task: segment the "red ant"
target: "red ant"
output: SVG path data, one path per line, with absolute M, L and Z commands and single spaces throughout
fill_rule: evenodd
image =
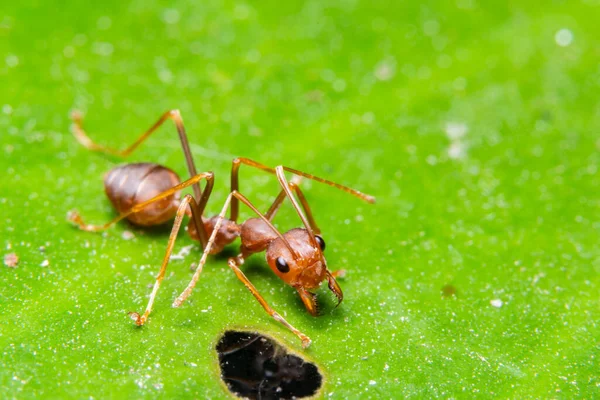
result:
M 74 133 L 79 142 L 89 149 L 126 156 L 168 119 L 174 120 L 181 140 L 191 178 L 182 183 L 174 172 L 155 163 L 127 164 L 114 168 L 105 176 L 105 189 L 110 200 L 119 212 L 119 216 L 107 223 L 99 226 L 86 224 L 76 211 L 71 212 L 69 219 L 85 231 L 101 231 L 124 219 L 141 226 L 157 225 L 175 217 L 164 258 L 146 309 L 143 314 L 129 313 L 139 327 L 145 323 L 151 311 L 157 292 L 164 277 L 181 223 L 189 208 L 191 215 L 188 232 L 192 238 L 199 241 L 203 250 L 203 254 L 193 277 L 186 289 L 174 300 L 173 307 L 179 307 L 191 293 L 200 276 L 208 255 L 217 253 L 239 236 L 242 241 L 240 255 L 228 259 L 228 265 L 270 315 L 285 326 L 300 338 L 304 347 L 310 345 L 310 339 L 287 322 L 282 316 L 272 309 L 245 275 L 240 268 L 248 256 L 265 251 L 267 262 L 274 273 L 289 285 L 295 288 L 309 313 L 315 317 L 317 313 L 316 295 L 310 291 L 317 289 L 324 280 L 328 280 L 328 286 L 338 299 L 338 305 L 343 299 L 343 293 L 335 278 L 343 271 L 330 272 L 324 256 L 325 244 L 307 201 L 296 180 L 288 181 L 285 175 L 285 171 L 335 187 L 370 203 L 374 203 L 375 198 L 350 188 L 298 170 L 283 166 L 271 168 L 246 158 L 233 159 L 231 174 L 231 191 L 219 215 L 209 219 L 202 216 L 213 187 L 214 176 L 212 172 L 196 173 L 180 113 L 176 110 L 166 113 L 129 148 L 120 151 L 100 146 L 92 142 L 82 129 L 80 113 L 73 113 Z M 242 163 L 276 175 L 282 189 L 267 212 L 263 215 L 239 190 L 239 169 Z M 282 234 L 270 223 L 287 196 L 303 223 L 303 228 L 296 228 Z M 238 225 L 239 202 L 245 203 L 257 216 Z M 194 196 L 188 194 L 180 201 L 179 191 L 190 186 L 194 187 Z M 207 181 L 204 191 L 200 191 L 199 182 L 203 179 Z M 225 213 L 231 206 L 229 219 L 225 218 Z M 299 198 L 303 213 L 292 191 Z

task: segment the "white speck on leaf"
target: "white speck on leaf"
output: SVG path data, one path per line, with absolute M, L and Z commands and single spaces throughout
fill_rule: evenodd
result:
M 16 67 L 19 63 L 19 59 L 16 55 L 12 54 L 9 54 L 5 59 L 6 65 L 10 68 Z
M 445 127 L 445 131 L 448 138 L 453 141 L 463 138 L 468 133 L 469 127 L 465 123 L 459 122 L 447 122 Z
M 562 47 L 566 47 L 570 45 L 572 42 L 574 37 L 572 31 L 566 28 L 562 28 L 555 33 L 555 37 L 554 37 L 556 44 Z
M 172 82 L 174 77 L 172 72 L 168 69 L 166 68 L 164 68 L 158 71 L 158 76 L 161 81 L 165 83 L 170 83 Z
M 190 254 L 191 250 L 196 246 L 192 245 L 187 245 L 189 246 L 182 247 L 180 251 L 176 254 L 172 254 L 170 257 L 170 260 L 183 260 L 186 256 Z
M 383 81 L 388 81 L 394 77 L 396 71 L 395 60 L 384 60 L 379 62 L 375 68 L 374 75 L 378 80 Z
M 503 306 L 503 301 L 500 299 L 494 299 L 490 301 L 490 304 L 494 307 L 499 308 Z
M 467 124 L 460 122 L 447 122 L 445 128 L 445 132 L 448 138 L 451 142 L 449 147 L 447 151 L 448 156 L 452 159 L 463 159 L 466 155 L 467 145 L 463 142 L 463 138 L 467 135 L 469 129 Z
M 165 23 L 170 24 L 176 24 L 179 22 L 180 18 L 180 14 L 178 10 L 174 9 L 166 9 L 163 14 L 163 19 Z
M 125 230 L 127 231 L 123 231 L 122 235 L 122 239 L 126 240 L 130 240 L 136 237 L 135 236 L 131 231 Z
M 460 159 L 464 157 L 466 152 L 466 147 L 463 143 L 457 142 L 456 143 L 452 143 L 448 149 L 448 156 L 453 159 Z

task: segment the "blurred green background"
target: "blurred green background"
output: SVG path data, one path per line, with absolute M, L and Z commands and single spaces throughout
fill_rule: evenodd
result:
M 227 392 L 219 381 L 214 345 L 221 331 L 235 327 L 267 332 L 320 365 L 325 375 L 324 398 L 452 397 L 563 398 L 600 396 L 599 347 L 600 198 L 599 1 L 495 2 L 305 1 L 276 2 L 192 1 L 4 2 L 0 7 L 0 199 L 2 256 L 15 252 L 21 260 L 17 268 L 0 267 L 0 385 L 4 398 L 224 398 Z M 307 196 L 323 229 L 330 267 L 347 269 L 344 303 L 332 312 L 333 299 L 322 289 L 327 312 L 317 320 L 306 314 L 295 292 L 270 273 L 262 256 L 253 256 L 245 270 L 269 303 L 314 340 L 311 349 L 303 351 L 294 337 L 269 318 L 227 267 L 225 257 L 211 257 L 190 302 L 178 310 L 169 306 L 191 277 L 190 264 L 200 259 L 197 245 L 189 256 L 172 262 L 149 323 L 141 330 L 131 325 L 127 311 L 142 311 L 163 255 L 169 228 L 144 231 L 123 223 L 102 235 L 78 231 L 65 222 L 66 211 L 76 208 L 92 222 L 104 222 L 115 215 L 102 189 L 102 175 L 122 160 L 86 151 L 69 134 L 69 111 L 82 109 L 89 133 L 97 142 L 117 147 L 130 143 L 168 108 L 181 109 L 200 170 L 215 170 L 217 182 L 209 213 L 216 213 L 227 195 L 230 163 L 233 156 L 249 156 L 270 165 L 284 164 L 335 180 L 378 197 L 373 207 L 322 185 L 305 182 Z M 165 163 L 185 176 L 186 170 L 173 126 L 166 126 L 127 160 Z M 272 177 L 243 168 L 242 191 L 264 210 L 278 190 Z M 282 230 L 299 225 L 288 205 L 276 219 Z M 193 243 L 182 233 L 175 251 Z M 135 234 L 130 241 L 121 236 L 126 229 Z

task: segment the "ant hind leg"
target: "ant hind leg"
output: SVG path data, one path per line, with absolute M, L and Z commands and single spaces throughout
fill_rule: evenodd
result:
M 130 154 L 165 122 L 170 119 L 174 121 L 179 136 L 189 172 L 191 177 L 198 175 L 193 160 L 181 114 L 179 110 L 175 109 L 163 113 L 157 121 L 146 131 L 138 137 L 133 144 L 122 150 L 115 149 L 97 144 L 89 138 L 83 127 L 83 120 L 82 113 L 76 110 L 71 113 L 71 118 L 73 122 L 72 129 L 74 135 L 78 142 L 89 150 L 101 152 L 122 157 L 126 157 Z M 201 195 L 201 190 L 198 184 L 193 187 L 195 199 L 200 199 Z

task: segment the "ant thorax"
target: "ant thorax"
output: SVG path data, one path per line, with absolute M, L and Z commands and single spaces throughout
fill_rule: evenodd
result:
M 295 228 L 285 233 L 283 236 L 295 254 L 292 253 L 284 241 L 278 237 L 270 243 L 266 251 L 266 258 L 269 265 L 275 274 L 291 286 L 307 289 L 316 289 L 326 278 L 326 264 L 321 248 L 315 246 L 310 234 L 305 228 Z
M 278 237 L 276 232 L 274 232 L 272 228 L 260 218 L 250 218 L 241 225 L 241 253 L 246 256 L 264 251 L 270 243 Z

